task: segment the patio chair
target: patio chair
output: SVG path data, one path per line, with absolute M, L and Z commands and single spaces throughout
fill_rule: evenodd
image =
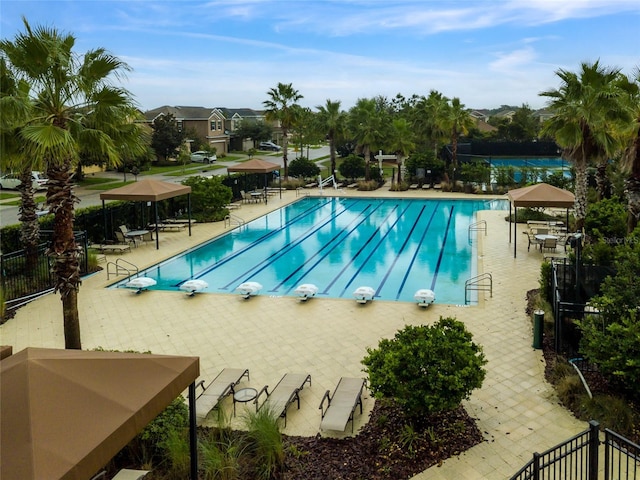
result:
M 117 230 L 114 233 L 118 244 L 125 245 L 130 245 L 137 246 L 135 239 L 127 237 L 121 232 L 121 231 Z
M 558 239 L 556 238 L 545 238 L 541 246 L 541 250 L 546 250 L 544 249 L 552 250 L 556 251 Z
M 536 239 L 534 235 L 531 231 L 526 231 L 528 232 L 523 232 L 523 234 L 527 235 L 528 243 L 527 250 L 530 251 L 530 247 L 532 244 L 536 247 L 540 245 L 542 243 L 537 239 Z
M 270 394 L 267 385 L 259 392 L 254 401 L 256 405 L 256 411 L 258 411 L 266 405 L 272 412 L 280 418 L 284 418 L 286 428 L 286 421 L 287 408 L 295 401 L 299 410 L 300 406 L 300 400 L 299 393 L 307 382 L 311 386 L 311 374 L 285 374 L 274 388 Z M 264 392 L 268 397 L 260 405 L 260 398 Z
M 203 379 L 195 387 L 201 386 L 203 390 L 196 398 L 196 419 L 198 423 L 202 422 L 211 410 L 217 407 L 219 403 L 227 396 L 233 394 L 236 385 L 240 383 L 243 377 L 245 377 L 250 380 L 248 369 L 224 368 L 205 388 Z
M 242 202 L 247 203 L 252 203 L 254 200 L 250 194 L 248 194 L 243 190 L 241 190 L 240 193 L 242 198 Z
M 365 380 L 361 378 L 354 378 L 342 377 L 339 381 L 332 395 L 328 389 L 322 399 L 319 409 L 322 411 L 321 430 L 329 430 L 344 431 L 349 421 L 352 423 L 352 434 L 354 430 L 353 422 L 355 409 L 359 404 L 360 408 L 360 414 L 362 414 L 362 392 L 365 384 Z M 326 399 L 328 403 L 326 410 L 323 408 Z

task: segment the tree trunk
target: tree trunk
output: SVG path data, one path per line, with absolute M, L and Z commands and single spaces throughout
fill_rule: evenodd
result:
M 397 182 L 399 185 L 402 181 L 402 175 L 403 165 L 404 155 L 400 154 L 397 154 L 398 173 L 397 178 Z
M 52 241 L 47 253 L 52 261 L 52 271 L 55 281 L 54 290 L 59 292 L 63 305 L 65 348 L 70 349 L 81 349 L 79 316 L 77 301 L 77 293 L 81 282 L 80 278 L 79 257 L 80 250 L 75 241 L 73 228 L 74 224 L 74 204 L 79 200 L 74 196 L 71 180 L 71 162 L 67 159 L 59 166 L 50 161 L 47 172 L 49 179 L 49 186 L 47 194 L 47 201 L 54 215 L 53 234 Z
M 640 177 L 630 177 L 625 180 L 625 192 L 628 204 L 627 207 L 628 211 L 627 222 L 627 233 L 631 234 L 638 224 L 638 220 L 640 219 Z
M 21 203 L 19 209 L 19 220 L 21 223 L 20 240 L 23 246 L 25 253 L 25 275 L 29 282 L 36 282 L 35 273 L 38 262 L 38 245 L 40 236 L 39 223 L 36 213 L 35 192 L 33 188 L 32 173 L 29 168 L 20 174 L 21 183 L 18 187 L 21 197 Z
M 583 229 L 586 216 L 587 202 L 587 192 L 588 188 L 587 179 L 587 168 L 586 161 L 582 155 L 575 159 L 576 178 L 575 183 L 575 194 L 574 213 L 576 220 L 576 232 L 579 232 Z
M 282 129 L 283 135 L 283 160 L 284 174 L 285 180 L 288 180 L 288 133 L 286 129 Z
M 607 165 L 607 161 L 605 160 L 597 165 L 596 176 L 597 196 L 597 200 L 599 201 L 606 198 L 609 198 L 610 183 L 607 177 L 606 171 Z
M 370 180 L 370 149 L 368 145 L 365 145 L 364 148 L 365 170 L 365 180 L 368 181 Z
M 329 139 L 330 150 L 331 168 L 331 175 L 334 175 L 334 179 L 335 179 L 336 171 L 336 164 L 335 139 L 333 135 L 331 135 Z

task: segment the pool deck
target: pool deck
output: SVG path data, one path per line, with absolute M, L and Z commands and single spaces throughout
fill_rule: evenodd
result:
M 321 398 L 326 390 L 333 390 L 341 376 L 363 376 L 361 362 L 367 347 L 376 347 L 380 338 L 387 338 L 406 325 L 430 324 L 442 316 L 453 316 L 464 322 L 484 351 L 488 361 L 485 383 L 464 404 L 470 415 L 476 418 L 486 441 L 456 457 L 416 475 L 413 479 L 505 479 L 529 461 L 534 451 L 543 451 L 587 428 L 587 423 L 577 420 L 560 405 L 552 387 L 544 380 L 544 362 L 540 350 L 533 350 L 531 320 L 525 313 L 525 292 L 537 287 L 542 253 L 528 250 L 519 234 L 515 260 L 504 211 L 482 211 L 477 218 L 487 220 L 488 234 L 478 233 L 479 273 L 488 272 L 493 276 L 493 296 L 479 291 L 480 305 L 471 307 L 435 304 L 424 310 L 411 303 L 375 301 L 362 306 L 353 300 L 311 299 L 303 304 L 293 297 L 271 297 L 265 294 L 244 301 L 239 295 L 197 293 L 193 298 L 177 292 L 149 291 L 136 296 L 131 290 L 103 288 L 117 279 L 107 280 L 107 269 L 84 279 L 79 295 L 82 344 L 84 349 L 102 348 L 200 357 L 201 380 L 210 381 L 223 367 L 249 368 L 251 381 L 242 383 L 260 390 L 264 385 L 274 386 L 284 373 L 311 373 L 312 385 L 302 390 L 300 410 L 291 405 L 284 434 L 310 436 L 319 433 Z M 64 348 L 61 304 L 58 295 L 48 295 L 20 309 L 14 318 L 0 327 L 0 344 L 12 345 L 15 353 L 26 347 Z M 107 263 L 122 258 L 142 269 L 228 231 L 220 221 L 214 224 L 195 224 L 190 238 L 187 231 L 161 233 L 159 251 L 152 242 L 120 255 L 107 254 Z M 297 199 L 295 192 L 288 191 L 264 204 L 246 204 L 233 213 L 247 221 Z M 466 197 L 462 195 L 427 191 L 390 192 L 386 189 L 373 192 L 341 191 L 343 196 L 410 197 Z M 364 393 L 364 415 L 356 414 L 355 431 L 366 422 L 374 402 L 368 392 Z M 230 398 L 222 403 L 225 414 L 233 412 Z M 350 425 L 344 434 L 324 433 L 339 437 L 350 435 Z M 238 416 L 250 405 L 238 404 Z M 324 195 L 333 195 L 333 189 L 325 189 Z M 319 195 L 318 189 L 311 189 L 310 195 Z

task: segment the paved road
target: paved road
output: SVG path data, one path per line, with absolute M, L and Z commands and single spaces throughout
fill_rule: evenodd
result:
M 80 202 L 75 208 L 82 208 L 103 204 L 99 196 L 102 190 L 89 190 L 77 187 L 75 190 L 76 195 L 80 198 Z M 13 225 L 18 223 L 18 206 L 5 206 L 0 203 L 0 226 Z M 199 169 L 193 169 L 191 173 L 184 176 L 147 175 L 139 178 L 152 179 L 179 183 L 185 178 L 199 174 Z M 309 149 L 308 155 L 312 160 L 321 158 L 329 155 L 329 149 L 327 145 L 317 149 Z M 226 162 L 222 161 L 216 162 L 226 168 L 213 170 L 208 174 L 223 175 L 227 173 L 226 167 L 235 165 L 238 162 Z M 115 172 L 101 172 L 95 176 L 113 178 L 119 180 L 123 180 L 123 174 Z M 282 156 L 261 155 L 257 156 L 271 162 L 283 165 Z M 290 148 L 288 157 L 290 161 L 296 157 L 296 153 Z M 132 178 L 130 174 L 127 174 L 128 181 Z M 323 177 L 328 174 L 323 171 Z

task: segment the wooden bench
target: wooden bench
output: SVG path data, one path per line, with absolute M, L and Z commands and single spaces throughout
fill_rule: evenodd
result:
M 362 392 L 365 384 L 365 380 L 361 378 L 354 378 L 342 377 L 331 396 L 328 389 L 323 397 L 319 408 L 322 410 L 321 430 L 329 430 L 344 431 L 349 421 L 352 421 L 352 434 L 353 432 L 353 421 L 355 409 L 359 404 L 362 415 Z M 326 409 L 323 408 L 326 399 L 328 402 Z

